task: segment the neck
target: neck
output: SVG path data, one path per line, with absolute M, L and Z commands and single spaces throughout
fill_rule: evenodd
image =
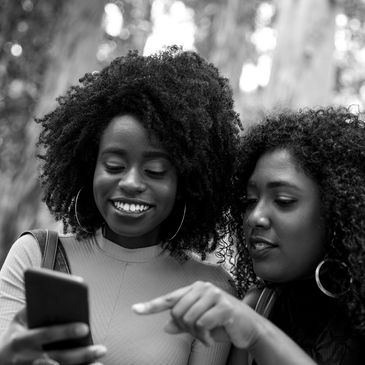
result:
M 130 237 L 122 236 L 118 234 L 113 231 L 105 224 L 102 228 L 102 233 L 105 238 L 115 243 L 116 244 L 128 249 L 135 249 L 147 247 L 154 246 L 159 244 L 158 236 L 158 232 L 142 236 L 134 237 Z

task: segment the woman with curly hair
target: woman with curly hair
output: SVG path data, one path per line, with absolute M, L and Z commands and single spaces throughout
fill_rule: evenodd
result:
M 132 304 L 200 280 L 211 281 L 224 290 L 234 294 L 229 275 L 219 266 L 195 258 L 213 252 L 226 234 L 229 223 L 227 194 L 232 191 L 234 160 L 238 147 L 239 119 L 233 108 L 232 94 L 227 79 L 220 76 L 218 70 L 194 52 L 183 51 L 177 47 L 171 47 L 164 51 L 150 56 L 141 56 L 134 52 L 116 59 L 99 73 L 87 73 L 79 86 L 73 86 L 58 101 L 58 108 L 37 121 L 43 127 L 39 141 L 42 162 L 41 179 L 45 202 L 56 219 L 63 222 L 64 232 L 60 239 L 73 274 L 83 277 L 89 286 L 91 307 L 91 331 L 95 345 L 74 349 L 49 351 L 45 356 L 41 346 L 56 340 L 85 336 L 89 330 L 85 325 L 72 324 L 27 330 L 22 309 L 25 305 L 23 274 L 27 268 L 41 266 L 41 251 L 35 239 L 29 234 L 20 237 L 11 248 L 0 275 L 0 336 L 0 364 L 69 364 L 90 363 L 102 357 L 103 364 L 153 364 L 200 365 L 225 364 L 230 345 L 222 344 L 208 348 L 188 334 L 172 338 L 160 329 L 167 318 L 166 314 L 151 318 L 142 318 L 129 311 Z
M 172 333 L 190 332 L 205 341 L 228 340 L 234 344 L 229 364 L 303 364 L 359 365 L 365 363 L 365 131 L 365 123 L 342 107 L 282 113 L 270 116 L 263 122 L 251 128 L 243 138 L 236 178 L 236 200 L 230 211 L 238 220 L 238 260 L 236 264 L 236 275 L 243 291 L 250 289 L 242 302 L 210 284 L 197 283 L 146 303 L 136 304 L 134 309 L 137 313 L 146 314 L 170 308 L 173 318 L 166 329 Z

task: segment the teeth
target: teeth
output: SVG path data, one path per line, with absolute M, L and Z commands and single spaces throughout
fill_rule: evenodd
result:
M 134 212 L 139 213 L 147 210 L 149 207 L 148 205 L 140 204 L 133 204 L 125 203 L 118 201 L 114 202 L 113 202 L 115 207 L 119 210 L 121 211 L 128 212 Z
M 273 246 L 271 246 L 268 244 L 264 242 L 255 242 L 257 243 L 253 243 L 255 244 L 253 245 L 256 250 L 261 250 L 272 247 Z

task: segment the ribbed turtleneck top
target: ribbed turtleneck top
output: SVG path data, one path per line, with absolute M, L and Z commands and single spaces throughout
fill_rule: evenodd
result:
M 135 249 L 127 249 L 105 238 L 100 229 L 94 237 L 79 241 L 72 235 L 59 235 L 67 254 L 72 273 L 84 278 L 89 287 L 91 329 L 94 343 L 104 344 L 108 349 L 107 355 L 102 359 L 103 365 L 187 365 L 214 365 L 225 364 L 229 349 L 229 344 L 217 344 L 208 348 L 188 334 L 171 335 L 164 333 L 163 328 L 169 317 L 168 312 L 147 316 L 138 316 L 131 311 L 131 304 L 146 301 L 192 283 L 197 280 L 210 281 L 226 291 L 233 292 L 229 282 L 229 275 L 218 265 L 202 262 L 192 257 L 182 263 L 172 257 L 158 245 Z M 25 304 L 23 271 L 30 267 L 41 267 L 41 253 L 37 243 L 29 234 L 19 238 L 12 247 L 0 273 L 0 340 L 11 319 Z

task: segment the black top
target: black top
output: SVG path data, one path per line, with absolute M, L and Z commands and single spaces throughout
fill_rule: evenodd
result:
M 352 333 L 346 313 L 339 305 L 336 299 L 328 297 L 319 290 L 314 279 L 309 279 L 298 282 L 283 285 L 275 288 L 277 293 L 277 297 L 268 318 L 287 334 L 316 361 L 319 365 L 365 365 L 365 337 Z

